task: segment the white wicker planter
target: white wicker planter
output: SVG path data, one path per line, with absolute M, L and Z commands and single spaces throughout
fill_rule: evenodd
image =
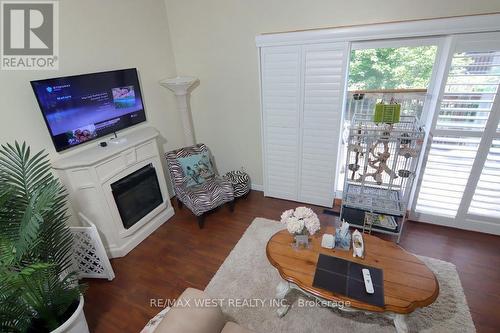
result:
M 79 304 L 77 308 L 73 314 L 70 318 L 55 330 L 51 331 L 51 333 L 89 333 L 89 331 L 85 316 L 83 311 L 84 301 L 83 296 L 80 296 Z

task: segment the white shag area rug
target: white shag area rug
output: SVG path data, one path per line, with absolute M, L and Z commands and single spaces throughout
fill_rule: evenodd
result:
M 307 332 L 396 332 L 392 322 L 377 315 L 367 315 L 363 313 L 347 313 L 318 306 L 299 306 L 297 300 L 283 318 L 278 318 L 273 302 L 276 287 L 281 280 L 278 272 L 269 262 L 265 254 L 267 242 L 272 235 L 283 228 L 283 225 L 275 221 L 260 218 L 256 218 L 221 266 L 205 290 L 212 298 L 223 299 L 222 309 L 229 319 L 259 333 L 274 332 L 300 333 Z M 440 285 L 440 294 L 436 301 L 426 308 L 418 309 L 408 316 L 407 323 L 410 332 L 476 332 L 455 265 L 451 263 L 427 257 L 418 256 L 436 275 Z M 266 300 L 264 306 L 251 301 L 256 299 Z M 296 293 L 295 297 L 306 297 Z M 230 304 L 229 299 L 241 301 L 234 301 Z

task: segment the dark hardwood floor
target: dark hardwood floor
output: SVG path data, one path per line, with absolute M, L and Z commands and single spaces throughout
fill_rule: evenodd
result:
M 199 229 L 195 217 L 185 208 L 179 210 L 173 201 L 176 212 L 175 216 L 157 230 L 125 257 L 110 260 L 117 277 L 112 281 L 90 279 L 86 280 L 89 287 L 85 297 L 85 312 L 91 332 L 139 332 L 149 319 L 158 313 L 162 308 L 150 306 L 150 299 L 172 299 L 178 297 L 185 288 L 190 287 L 204 289 L 222 263 L 255 217 L 262 217 L 277 220 L 283 210 L 297 207 L 297 203 L 278 199 L 264 198 L 262 192 L 252 191 L 246 198 L 237 201 L 234 213 L 230 212 L 227 206 L 220 208 L 207 216 L 204 229 Z M 500 332 L 500 317 L 497 312 L 500 301 L 500 237 L 409 221 L 399 245 L 411 252 L 452 262 L 456 265 L 476 327 L 478 332 Z M 323 208 L 313 207 L 324 225 L 335 224 L 335 216 L 322 214 Z

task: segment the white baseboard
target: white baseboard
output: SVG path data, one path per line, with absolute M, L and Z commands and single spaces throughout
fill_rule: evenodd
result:
M 263 190 L 263 185 L 257 184 L 251 184 L 251 189 L 257 191 L 261 191 L 261 193 L 264 189 Z

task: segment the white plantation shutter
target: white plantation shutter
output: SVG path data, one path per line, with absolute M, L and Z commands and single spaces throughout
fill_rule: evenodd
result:
M 297 46 L 291 47 L 281 47 L 263 48 L 261 55 L 261 76 L 262 92 L 263 132 L 264 170 L 265 174 L 264 187 L 265 194 L 274 197 L 296 200 L 298 193 L 299 130 L 299 113 L 301 65 L 301 49 Z
M 500 222 L 500 138 L 494 140 L 488 155 L 472 200 L 469 209 L 469 213 L 472 214 L 493 218 Z
M 264 192 L 266 196 L 281 198 L 330 207 L 333 202 L 336 161 L 345 79 L 345 72 L 348 50 L 348 43 L 334 43 L 317 45 L 265 47 L 261 48 L 261 82 L 264 167 Z
M 418 196 L 416 211 L 425 213 L 445 216 L 450 217 L 455 217 L 458 211 L 462 198 L 472 167 L 479 144 L 480 138 L 453 136 L 434 136 L 429 153 L 427 157 L 427 161 Z
M 441 101 L 441 106 L 436 126 L 436 130 L 455 130 L 463 132 L 461 133 L 470 132 L 480 134 L 484 131 L 487 123 L 498 88 L 500 75 L 500 51 L 482 51 L 478 52 L 472 51 L 467 52 L 456 52 L 453 57 L 443 97 Z
M 418 193 L 415 211 L 425 216 L 425 220 L 437 223 L 457 226 L 469 229 L 500 234 L 500 131 L 498 122 L 500 117 L 500 33 L 487 33 L 457 37 L 446 81 L 441 98 L 435 127 L 432 131 L 433 137 Z
M 492 51 L 484 53 L 481 63 L 475 71 L 479 74 L 488 77 L 489 89 L 492 93 L 496 88 L 496 95 L 492 95 L 491 110 L 492 114 L 488 114 L 488 120 L 485 129 L 486 134 L 490 134 L 492 140 L 484 139 L 486 146 L 491 140 L 486 158 L 469 207 L 468 213 L 474 221 L 480 220 L 481 221 L 488 220 L 494 223 L 497 228 L 500 229 L 500 47 L 500 43 L 497 38 L 497 44 L 496 51 Z M 500 34 L 495 35 L 500 39 Z
M 334 198 L 334 182 L 336 173 L 336 160 L 339 143 L 339 133 L 342 111 L 342 102 L 344 94 L 344 82 L 346 63 L 347 43 L 338 43 L 322 45 L 308 45 L 304 47 L 304 100 L 303 107 L 301 167 L 299 201 L 326 206 L 331 206 Z

